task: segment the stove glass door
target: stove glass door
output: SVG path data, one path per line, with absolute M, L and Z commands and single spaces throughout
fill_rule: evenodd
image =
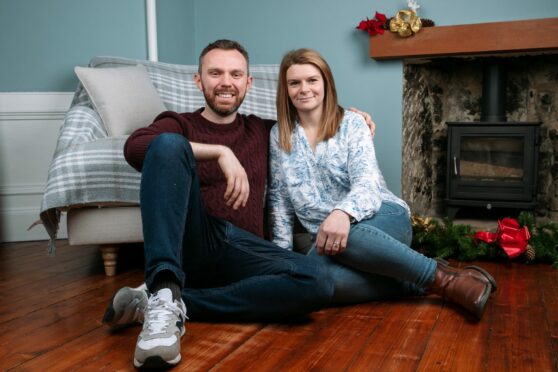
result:
M 463 181 L 522 181 L 524 174 L 524 137 L 512 137 L 500 136 L 496 137 L 474 136 L 465 136 L 460 138 L 459 175 Z

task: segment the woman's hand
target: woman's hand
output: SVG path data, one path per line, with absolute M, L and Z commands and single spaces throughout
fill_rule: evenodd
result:
M 335 255 L 341 253 L 346 249 L 349 231 L 350 229 L 350 217 L 345 211 L 334 209 L 321 225 L 318 232 L 316 240 L 316 248 L 319 255 Z
M 246 205 L 249 195 L 249 181 L 245 170 L 233 152 L 228 147 L 222 146 L 220 153 L 217 160 L 227 182 L 227 187 L 224 196 L 225 201 L 227 206 L 231 206 L 235 210 Z
M 361 115 L 364 119 L 370 130 L 372 138 L 374 138 L 375 132 L 376 130 L 376 126 L 370 115 L 367 113 L 359 110 L 355 108 L 352 107 L 348 110 L 354 112 Z

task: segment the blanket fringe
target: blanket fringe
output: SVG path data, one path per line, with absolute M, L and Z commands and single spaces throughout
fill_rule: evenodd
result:
M 49 257 L 54 257 L 56 256 L 56 252 L 55 239 L 50 239 L 48 245 L 47 252 Z
M 54 237 L 50 235 L 50 233 L 47 228 L 47 231 L 51 237 L 49 240 L 48 246 L 47 248 L 47 252 L 50 257 L 54 257 L 56 252 L 55 242 L 56 232 L 54 236 Z M 43 221 L 40 219 L 34 222 L 28 227 L 27 231 L 29 231 L 33 228 L 38 225 L 44 225 Z

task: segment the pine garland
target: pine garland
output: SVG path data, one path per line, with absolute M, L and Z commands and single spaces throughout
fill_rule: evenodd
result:
M 446 218 L 441 221 L 413 216 L 413 235 L 412 248 L 430 257 L 453 258 L 464 261 L 483 260 L 509 260 L 497 243 L 488 244 L 474 239 L 475 230 L 469 225 L 455 224 Z M 537 262 L 550 263 L 558 269 L 558 224 L 553 222 L 536 225 L 534 215 L 529 212 L 521 212 L 518 217 L 518 221 L 521 226 L 527 226 L 531 235 L 528 250 L 519 259 L 528 264 Z

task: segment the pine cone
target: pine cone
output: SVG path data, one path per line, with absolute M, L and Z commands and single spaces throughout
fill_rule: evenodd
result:
M 536 256 L 535 251 L 535 249 L 530 245 L 528 245 L 526 250 L 524 254 L 525 254 L 525 258 L 530 262 L 534 260 Z
M 421 18 L 422 27 L 430 27 L 435 26 L 435 23 L 431 19 Z

